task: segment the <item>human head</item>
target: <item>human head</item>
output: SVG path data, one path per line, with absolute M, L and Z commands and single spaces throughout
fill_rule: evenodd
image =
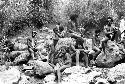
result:
M 110 27 L 113 22 L 113 18 L 112 17 L 108 17 L 107 20 L 108 27 L 109 25 Z
M 32 37 L 34 38 L 36 36 L 37 32 L 36 31 L 32 31 Z
M 59 30 L 61 33 L 64 29 L 64 27 L 62 26 L 61 27 L 60 25 Z
M 67 52 L 68 52 L 68 48 L 66 46 L 62 46 L 60 49 L 61 53 L 64 54 Z
M 60 22 L 58 22 L 57 25 L 60 25 Z

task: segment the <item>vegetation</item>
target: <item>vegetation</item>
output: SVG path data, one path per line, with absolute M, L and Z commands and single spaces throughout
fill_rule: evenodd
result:
M 12 35 L 16 34 L 17 30 L 24 30 L 25 28 L 34 26 L 39 29 L 40 28 L 44 25 L 49 24 L 47 23 L 51 24 L 56 22 L 67 23 L 69 19 L 69 17 L 73 15 L 77 15 L 78 16 L 77 21 L 78 25 L 82 25 L 81 24 L 86 28 L 103 28 L 104 24 L 105 26 L 105 21 L 108 16 L 112 16 L 117 24 L 121 16 L 124 16 L 125 6 L 125 0 L 4 0 L 6 1 L 1 0 L 0 9 L 0 29 L 2 34 L 9 34 L 9 36 Z M 90 25 L 91 23 L 91 27 Z

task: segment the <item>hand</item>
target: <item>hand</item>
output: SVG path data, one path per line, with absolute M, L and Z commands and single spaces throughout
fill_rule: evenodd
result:
M 76 53 L 80 54 L 80 49 L 79 51 L 77 48 Z

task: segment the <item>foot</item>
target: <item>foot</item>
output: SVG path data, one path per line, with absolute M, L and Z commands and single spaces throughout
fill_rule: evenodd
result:
M 95 65 L 95 61 L 93 60 L 91 60 L 90 63 L 91 65 Z

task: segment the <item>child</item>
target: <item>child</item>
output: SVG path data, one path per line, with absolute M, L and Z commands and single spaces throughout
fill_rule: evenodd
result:
M 61 81 L 61 72 L 62 72 L 67 68 L 71 67 L 71 63 L 72 63 L 71 57 L 67 48 L 68 47 L 64 47 L 64 46 L 60 48 L 60 50 L 55 58 L 56 62 L 55 65 L 58 65 L 60 67 L 56 70 L 57 74 L 57 80 L 58 78 L 57 82 L 60 83 Z

